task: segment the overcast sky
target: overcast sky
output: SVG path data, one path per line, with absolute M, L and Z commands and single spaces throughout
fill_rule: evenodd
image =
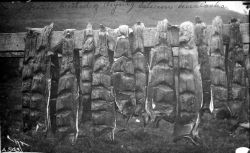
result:
M 246 9 L 246 5 L 245 4 L 244 6 L 242 1 L 219 1 L 220 6 L 221 5 L 224 5 L 226 7 L 230 10 L 235 11 L 242 14 L 246 14 L 246 15 L 248 14 L 248 10 L 250 9 Z M 217 1 L 210 1 L 205 3 L 210 4 L 216 4 L 214 3 L 219 2 Z

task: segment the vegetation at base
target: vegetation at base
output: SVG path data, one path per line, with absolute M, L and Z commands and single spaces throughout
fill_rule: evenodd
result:
M 153 128 L 149 126 L 144 129 L 140 126 L 132 125 L 137 123 L 130 122 L 129 130 L 124 132 L 118 133 L 116 134 L 115 141 L 111 141 L 103 138 L 83 137 L 79 137 L 76 144 L 72 145 L 62 140 L 56 139 L 48 139 L 43 135 L 38 135 L 31 137 L 33 138 L 22 135 L 19 135 L 20 139 L 16 139 L 21 140 L 31 145 L 31 147 L 27 147 L 22 150 L 25 151 L 36 151 L 50 153 L 167 153 L 228 153 L 234 153 L 236 148 L 241 147 L 249 147 L 249 131 L 243 128 L 239 128 L 232 132 L 230 131 L 230 127 L 232 127 L 232 123 L 228 120 L 224 120 L 206 119 L 203 118 L 202 123 L 200 127 L 200 134 L 202 145 L 200 146 L 195 146 L 191 143 L 185 139 L 181 140 L 176 143 L 171 142 L 173 138 L 171 134 L 172 129 L 172 125 L 164 121 L 160 122 L 160 128 Z

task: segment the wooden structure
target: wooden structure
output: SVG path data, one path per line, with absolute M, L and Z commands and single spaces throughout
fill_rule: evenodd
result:
M 23 55 L 22 51 L 23 52 L 25 48 L 25 44 L 24 39 L 26 35 L 26 32 L 22 32 L 18 33 L 0 33 L 0 56 L 3 57 L 22 57 Z M 153 47 L 155 43 L 155 35 L 157 31 L 156 27 L 145 27 L 143 34 L 144 42 L 144 47 Z M 242 38 L 242 42 L 244 43 L 244 47 L 247 51 L 249 47 L 249 23 L 244 23 L 240 25 L 240 29 Z M 74 33 L 75 45 L 75 49 L 82 49 L 82 43 L 84 39 L 84 30 L 75 30 Z M 171 45 L 174 47 L 178 47 L 179 41 L 178 39 L 179 35 L 179 26 L 172 26 L 172 34 Z M 53 48 L 60 40 L 63 35 L 63 31 L 54 31 L 52 32 L 51 41 L 51 48 Z M 224 24 L 223 27 L 223 35 L 225 36 L 229 36 L 229 29 L 230 25 L 228 24 Z M 108 29 L 108 32 L 111 36 L 116 37 L 115 30 L 113 29 Z M 95 41 L 98 37 L 98 34 L 99 30 L 93 30 Z M 207 37 L 211 31 L 212 25 L 208 25 L 207 28 L 208 33 Z
M 66 29 L 65 31 L 52 31 L 51 36 L 48 43 L 50 47 L 46 53 L 53 54 L 50 67 L 53 69 L 53 65 L 59 65 L 58 79 L 51 77 L 51 79 L 58 82 L 58 88 L 55 84 L 50 90 L 58 90 L 58 95 L 56 98 L 56 93 L 51 93 L 51 97 L 48 101 L 56 101 L 56 109 L 52 108 L 56 113 L 56 119 L 52 119 L 52 125 L 57 124 L 57 131 L 63 133 L 67 132 L 71 139 L 75 140 L 78 136 L 80 123 L 86 120 L 82 114 L 90 110 L 92 114 L 91 118 L 96 131 L 103 131 L 103 128 L 107 128 L 114 133 L 116 126 L 116 116 L 112 111 L 116 109 L 129 119 L 132 115 L 148 114 L 152 120 L 156 120 L 157 116 L 175 124 L 175 128 L 174 132 L 177 137 L 189 135 L 191 138 L 198 135 L 198 127 L 200 120 L 199 111 L 203 105 L 202 80 L 198 60 L 199 49 L 196 48 L 195 37 L 200 37 L 195 31 L 194 23 L 188 22 L 184 22 L 182 26 L 170 25 L 166 19 L 158 23 L 157 28 L 145 28 L 142 23 L 138 23 L 131 29 L 126 25 L 122 25 L 116 29 L 112 29 L 102 26 L 100 30 L 93 30 L 90 23 L 85 30 Z M 205 34 L 201 38 L 204 44 L 208 44 L 209 52 L 218 51 L 214 46 L 220 47 L 219 51 L 225 53 L 232 42 L 230 36 L 232 24 L 224 24 L 220 23 L 219 28 L 213 24 L 206 27 Z M 24 38 L 27 38 L 27 33 L 23 32 L 21 33 L 4 33 L 0 34 L 0 57 L 17 57 L 22 58 L 27 51 L 27 45 Z M 249 58 L 249 22 L 241 25 L 236 33 L 241 37 L 241 43 L 243 50 L 243 56 Z M 209 77 L 213 85 L 219 85 L 217 80 L 226 81 L 219 75 L 215 75 L 213 70 Z M 215 60 L 218 56 L 214 57 L 209 54 L 211 65 L 221 64 L 221 61 Z M 151 48 L 149 55 L 150 55 L 148 62 L 145 57 L 146 53 L 146 48 Z M 58 58 L 58 63 L 53 60 L 54 57 Z M 31 28 L 34 30 L 41 30 L 41 28 Z M 150 62 L 148 69 L 145 65 Z M 118 108 L 111 106 L 115 103 Z M 108 54 L 114 52 L 113 57 Z M 225 86 L 225 93 L 229 92 Z M 190 130 L 185 129 L 186 124 Z M 250 76 L 244 75 L 244 79 Z M 205 66 L 206 70 L 210 66 Z M 245 70 L 249 73 L 249 68 Z M 222 85 L 228 86 L 226 83 Z M 139 73 L 142 73 L 139 78 Z M 143 110 L 145 104 L 145 110 Z

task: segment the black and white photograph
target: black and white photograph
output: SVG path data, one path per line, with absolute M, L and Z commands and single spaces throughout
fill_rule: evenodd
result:
M 0 139 L 0 153 L 20 152 L 27 153 L 179 153 L 250 153 L 250 107 L 250 78 L 249 21 L 250 1 L 131 1 L 127 0 L 113 1 L 28 1 L 10 1 L 0 2 Z

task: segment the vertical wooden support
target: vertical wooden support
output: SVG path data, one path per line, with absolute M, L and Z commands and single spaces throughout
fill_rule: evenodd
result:
M 78 60 L 74 58 L 74 30 L 72 29 L 66 29 L 63 36 L 64 36 L 61 41 L 61 49 L 62 59 L 60 67 L 60 76 L 58 86 L 58 95 L 56 105 L 56 117 L 57 131 L 59 135 L 63 135 L 70 139 L 70 140 L 74 141 L 77 135 L 78 129 L 78 119 L 79 95 L 79 87 L 77 83 L 77 78 L 75 66 L 75 61 Z
M 206 110 L 204 109 L 208 110 L 209 108 L 210 99 L 211 95 L 210 90 L 211 92 L 210 85 L 211 87 L 210 74 L 210 70 L 209 57 L 209 53 L 207 39 L 205 38 L 207 33 L 206 30 L 207 27 L 205 23 L 197 16 L 195 19 L 196 22 L 195 27 L 195 41 L 198 51 L 198 55 L 199 59 L 198 59 L 200 66 L 200 70 L 202 79 L 203 95 L 203 109 Z
M 222 37 L 223 23 L 221 17 L 217 16 L 212 22 L 212 27 L 211 34 L 209 40 L 210 63 L 210 74 L 212 97 L 211 102 L 213 99 L 215 109 L 224 107 L 227 100 L 228 95 L 227 84 L 227 79 L 225 65 L 225 55 L 223 47 L 223 41 Z
M 135 77 L 135 83 L 136 81 L 135 87 L 136 107 L 135 114 L 137 115 L 141 115 L 144 110 L 145 106 L 146 92 L 146 82 L 147 80 L 146 69 L 147 71 L 146 62 L 144 50 L 144 45 L 143 32 L 145 27 L 143 23 L 139 22 L 138 22 L 133 26 L 132 49 L 132 55 L 134 67 Z
M 107 28 L 102 25 L 100 25 L 100 30 L 98 34 L 98 40 L 94 56 L 93 72 L 92 83 L 91 103 L 92 119 L 94 126 L 95 132 L 94 130 L 94 135 L 103 135 L 107 129 L 112 129 L 114 125 L 114 104 L 111 95 L 111 75 L 110 68 L 111 66 L 109 57 L 108 46 L 108 33 L 106 29 Z
M 149 69 L 148 88 L 148 92 L 147 107 L 150 107 L 145 110 L 151 110 L 151 120 L 155 121 L 157 127 L 159 119 L 163 118 L 168 121 L 172 123 L 174 122 L 176 109 L 176 105 L 175 84 L 174 77 L 175 73 L 174 68 L 174 61 L 173 54 L 171 46 L 171 37 L 170 26 L 167 19 L 158 22 L 157 26 L 157 30 L 156 39 L 158 41 L 155 46 L 150 52 Z
M 47 126 L 46 123 L 46 105 L 48 101 L 48 79 L 47 70 L 48 64 L 48 60 L 47 53 L 50 48 L 49 39 L 53 26 L 53 24 L 45 27 L 41 29 L 39 28 L 30 28 L 25 39 L 25 52 L 23 64 L 24 65 L 22 73 L 22 77 L 23 81 L 22 86 L 22 91 L 23 95 L 22 99 L 23 105 L 23 115 L 24 131 L 28 130 L 41 131 L 46 131 Z
M 81 65 L 81 99 L 83 107 L 83 114 L 82 119 L 83 117 L 83 122 L 87 120 L 91 120 L 91 100 L 92 84 L 92 80 L 93 66 L 95 49 L 95 45 L 92 26 L 90 23 L 87 26 L 86 30 L 84 32 L 84 38 L 83 45 L 81 53 L 82 58 Z
M 197 48 L 195 44 L 195 39 L 194 26 L 192 22 L 187 21 L 180 25 L 179 38 L 179 44 L 180 42 L 179 51 L 179 60 L 178 65 L 179 71 L 178 86 L 179 100 L 177 106 L 177 115 L 176 122 L 174 127 L 174 131 L 175 141 L 181 138 L 186 137 L 191 139 L 193 143 L 197 144 L 196 140 L 198 137 L 198 127 L 200 120 L 199 112 L 201 108 L 202 104 L 202 86 L 201 75 L 199 70 L 200 66 L 198 62 L 198 53 Z

